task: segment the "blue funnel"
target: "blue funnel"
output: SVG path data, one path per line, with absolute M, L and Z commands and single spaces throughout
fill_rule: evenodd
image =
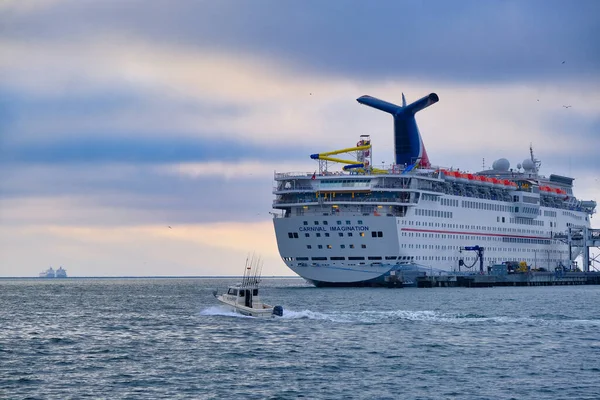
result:
M 415 113 L 439 101 L 439 97 L 434 92 L 406 106 L 403 94 L 403 106 L 399 106 L 367 95 L 361 97 L 356 100 L 360 103 L 372 107 L 391 114 L 394 119 L 394 139 L 395 161 L 396 165 L 401 165 L 405 164 L 408 166 L 417 164 L 423 167 L 430 167 L 429 159 L 414 117 Z

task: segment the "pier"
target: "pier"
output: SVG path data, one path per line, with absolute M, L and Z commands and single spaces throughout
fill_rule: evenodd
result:
M 434 276 L 430 276 L 426 275 L 417 277 L 416 282 L 416 286 L 420 288 L 445 287 L 471 287 L 518 286 L 545 286 L 568 285 L 600 285 L 600 272 L 562 272 L 528 272 L 503 275 L 474 274 L 468 275 L 453 274 Z

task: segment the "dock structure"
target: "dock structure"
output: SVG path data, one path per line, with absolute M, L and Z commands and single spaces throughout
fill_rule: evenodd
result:
M 591 256 L 590 249 L 595 248 L 600 249 L 600 229 L 595 229 L 586 227 L 580 228 L 572 228 L 570 227 L 566 233 L 555 233 L 553 236 L 554 239 L 560 240 L 569 245 L 569 255 L 571 260 L 572 258 L 573 252 L 579 249 L 583 252 L 583 261 L 584 259 L 583 269 L 585 272 L 589 272 L 591 268 L 594 268 L 594 264 L 600 264 L 599 256 Z
M 544 286 L 567 285 L 596 285 L 600 284 L 600 272 L 575 272 L 567 271 L 543 272 L 532 271 L 528 272 L 502 275 L 479 274 L 461 275 L 453 274 L 433 276 L 424 275 L 416 278 L 416 286 L 420 288 L 443 287 L 474 287 L 515 286 Z

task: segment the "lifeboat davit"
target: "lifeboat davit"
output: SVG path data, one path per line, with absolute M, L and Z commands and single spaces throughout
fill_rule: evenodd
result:
M 468 183 L 473 184 L 475 184 L 475 176 L 472 174 L 466 174 L 468 182 Z

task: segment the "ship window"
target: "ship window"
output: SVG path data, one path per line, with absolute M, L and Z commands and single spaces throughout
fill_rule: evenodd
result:
M 308 225 L 308 221 L 303 221 L 303 225 Z
M 350 244 L 349 247 L 349 248 L 353 248 L 351 249 L 355 248 L 354 244 Z
M 289 238 L 293 238 L 293 233 L 292 232 L 288 232 L 288 236 Z
M 364 260 L 364 257 L 352 256 L 354 257 L 348 257 L 348 260 Z
M 346 224 L 349 225 L 351 224 L 351 221 L 347 220 L 346 219 Z
M 363 236 L 364 238 L 365 234 L 364 232 L 360 232 L 359 234 L 362 238 Z
M 327 257 L 312 257 L 311 259 L 314 261 L 326 261 L 327 259 Z
M 386 256 L 385 259 L 388 260 L 394 260 L 398 257 L 394 256 Z
M 293 234 L 294 238 L 299 238 L 299 236 L 297 232 L 294 232 Z
M 323 225 L 328 225 L 328 221 L 323 221 Z
M 369 256 L 368 259 L 371 260 L 382 260 L 382 257 L 380 256 Z
M 305 237 L 310 237 L 310 234 L 309 233 L 305 233 Z
M 339 246 L 341 247 L 340 248 L 344 249 L 345 247 L 345 245 L 343 244 Z
M 345 257 L 330 257 L 331 260 L 345 260 Z
M 340 221 L 339 219 L 337 222 L 337 225 L 341 225 L 342 223 L 341 219 Z
M 329 249 L 332 249 L 332 246 L 331 245 L 327 245 L 328 250 Z
M 331 235 L 328 233 L 323 234 L 326 236 L 324 237 L 328 237 Z
M 363 221 L 362 220 L 358 220 L 358 224 L 361 225 L 363 224 Z
M 343 233 L 341 232 L 340 232 L 337 234 L 341 237 L 343 237 Z
M 244 297 L 245 293 L 244 290 L 240 290 L 239 293 L 239 297 Z
M 366 248 L 367 247 L 366 244 L 362 244 L 361 246 L 362 248 Z
M 318 248 L 321 249 L 324 247 L 322 245 L 318 245 Z
M 319 221 L 314 221 L 314 225 L 319 225 Z
M 311 249 L 313 247 L 311 245 L 307 245 L 307 249 Z
M 316 233 L 316 237 L 321 237 L 321 234 L 320 233 Z
M 258 294 L 258 289 L 253 289 L 253 296 L 257 296 Z
M 353 235 L 352 231 L 351 233 L 350 231 L 348 234 L 349 237 L 352 237 Z
M 308 257 L 297 257 L 296 260 L 299 261 L 307 261 L 308 259 Z
M 372 231 L 372 237 L 377 237 L 377 232 L 376 231 Z
M 383 232 L 382 231 L 378 231 L 377 234 L 378 237 L 383 237 Z

